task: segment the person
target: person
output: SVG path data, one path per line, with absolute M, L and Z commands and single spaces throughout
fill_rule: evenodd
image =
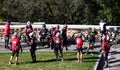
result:
M 66 50 L 68 50 L 67 43 L 67 25 L 65 24 L 62 30 L 62 34 L 63 42 L 63 46 L 65 46 Z
M 32 63 L 36 62 L 36 53 L 35 55 L 36 48 L 36 44 L 34 34 L 34 32 L 31 32 L 29 35 L 30 39 L 29 44 L 30 48 L 30 52 L 32 60 L 31 64 Z
M 49 40 L 51 48 L 52 50 L 54 47 L 54 43 L 53 36 L 54 38 L 53 32 L 55 29 L 56 28 L 52 26 L 49 31 L 50 36 L 49 34 L 50 38 L 50 42 Z
M 63 41 L 61 38 L 59 31 L 58 34 L 57 32 L 53 39 L 54 41 L 54 51 L 56 58 L 56 60 L 59 60 L 59 56 L 58 51 L 59 50 L 62 58 L 62 62 L 64 60 L 63 55 L 62 43 Z
M 30 39 L 29 35 L 32 31 L 33 33 L 33 28 L 30 22 L 31 21 L 28 21 L 26 27 L 25 26 L 26 37 L 27 43 L 29 47 L 28 41 L 29 43 Z
M 43 23 L 42 28 L 40 31 L 39 36 L 40 34 L 40 39 L 42 47 L 44 47 L 45 43 L 45 39 L 47 39 L 48 29 L 46 28 L 46 24 L 44 24 Z M 49 43 L 48 46 L 49 48 Z M 47 41 L 47 43 L 48 43 L 48 42 Z
M 100 26 L 101 33 L 104 34 L 106 31 L 106 26 L 108 25 L 106 20 L 101 19 L 99 24 Z
M 15 32 L 13 36 L 10 40 L 11 50 L 12 48 L 12 54 L 9 61 L 9 64 L 13 64 L 13 61 L 12 63 L 14 55 L 16 55 L 16 59 L 15 63 L 16 65 L 20 63 L 18 62 L 19 52 L 20 48 L 22 53 L 22 47 L 21 47 L 19 38 L 17 36 L 17 32 Z
M 7 24 L 6 22 L 4 31 L 5 37 L 5 48 L 10 48 L 8 46 L 9 42 L 10 32 L 10 27 L 11 21 L 9 20 L 7 20 Z
M 100 27 L 101 37 L 101 45 L 102 43 L 102 38 L 103 36 L 106 32 L 106 27 L 108 24 L 106 19 L 103 20 L 102 18 L 99 23 Z
M 111 41 L 107 40 L 107 38 L 105 36 L 103 43 L 102 44 L 102 48 L 104 56 L 105 62 L 105 67 L 108 67 L 108 56 L 110 49 L 110 44 L 109 46 L 110 42 Z
M 87 54 L 91 48 L 91 55 L 93 55 L 93 50 L 95 42 L 95 37 L 97 34 L 97 33 L 93 27 L 92 29 L 88 34 L 88 42 L 89 40 L 88 44 L 89 44 L 87 48 Z
M 55 26 L 55 29 L 53 31 L 53 35 L 54 37 L 57 33 L 61 33 L 60 26 L 58 24 L 56 28 Z
M 18 37 L 20 40 L 21 42 L 22 30 L 20 29 L 16 32 L 18 32 Z
M 120 44 L 120 32 L 117 36 L 117 42 L 115 43 Z
M 82 51 L 83 53 L 82 48 L 83 43 L 82 36 L 83 35 L 79 34 L 78 35 L 76 38 L 76 42 L 78 53 L 77 51 L 77 56 L 78 62 L 82 62 L 83 56 Z
M 85 41 L 88 42 L 88 30 L 86 30 L 85 33 Z
M 54 36 L 55 38 L 57 33 L 61 34 L 60 26 L 58 24 L 57 27 L 54 27 L 52 33 L 52 38 L 54 42 Z M 60 36 L 61 38 L 63 37 L 61 36 Z M 52 45 L 52 40 L 51 43 Z M 53 47 L 54 47 L 54 46 L 53 45 Z

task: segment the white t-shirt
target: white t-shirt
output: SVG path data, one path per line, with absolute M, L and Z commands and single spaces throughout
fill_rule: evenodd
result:
M 101 22 L 99 23 L 101 31 L 104 30 L 104 25 L 107 23 L 103 22 Z

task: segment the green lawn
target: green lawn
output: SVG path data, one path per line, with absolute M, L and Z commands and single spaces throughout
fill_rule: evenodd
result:
M 76 52 L 64 52 L 64 56 L 65 60 L 64 61 L 58 60 L 60 61 L 56 61 L 55 57 L 53 52 L 36 52 L 37 58 L 37 62 L 35 63 L 30 63 L 31 59 L 30 57 L 30 53 L 29 52 L 25 52 L 22 54 L 20 54 L 19 59 L 20 64 L 18 65 L 13 65 L 15 64 L 9 65 L 8 63 L 11 53 L 0 53 L 0 70 L 93 70 L 98 55 L 98 53 L 94 53 L 94 55 L 89 55 L 91 54 L 84 55 L 84 62 L 80 63 L 77 62 L 76 56 Z

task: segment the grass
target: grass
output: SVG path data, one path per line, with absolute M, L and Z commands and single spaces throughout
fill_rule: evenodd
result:
M 96 60 L 98 57 L 98 53 L 94 53 L 94 55 L 89 55 L 91 54 L 84 55 L 84 62 L 80 63 L 77 62 L 76 56 L 76 52 L 64 52 L 64 56 L 65 60 L 64 61 L 58 60 L 60 61 L 56 61 L 55 57 L 53 52 L 36 52 L 37 60 L 37 62 L 35 63 L 30 63 L 31 59 L 30 57 L 30 53 L 29 52 L 25 52 L 19 55 L 19 60 L 20 64 L 18 65 L 13 65 L 15 64 L 9 65 L 8 63 L 11 53 L 0 53 L 0 70 L 93 70 Z

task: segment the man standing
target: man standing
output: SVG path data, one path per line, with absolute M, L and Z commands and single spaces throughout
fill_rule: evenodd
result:
M 99 24 L 100 26 L 101 38 L 101 44 L 102 42 L 103 33 L 104 35 L 106 32 L 107 20 L 105 19 L 106 20 L 101 19 Z
M 61 35 L 58 31 L 54 37 L 53 36 L 54 44 L 54 51 L 56 58 L 56 60 L 59 60 L 59 55 L 58 51 L 60 51 L 60 54 L 62 58 L 61 57 L 62 62 L 64 60 L 63 55 L 63 49 L 62 45 L 63 41 L 61 38 Z
M 46 24 L 44 24 L 43 23 L 42 28 L 40 31 L 39 36 L 40 34 L 40 39 L 42 47 L 45 45 L 45 39 L 47 39 L 48 29 L 46 28 Z M 49 48 L 49 45 L 48 46 Z
M 101 33 L 104 34 L 106 32 L 106 28 L 107 24 L 106 20 L 103 20 L 101 19 L 99 24 L 100 26 Z
M 93 55 L 93 51 L 95 43 L 95 37 L 97 34 L 97 33 L 93 27 L 89 33 L 88 38 L 88 42 L 89 40 L 88 44 L 89 44 L 87 50 L 87 54 L 91 48 L 91 55 Z
M 65 24 L 62 30 L 62 34 L 63 42 L 63 46 L 65 46 L 66 50 L 68 50 L 67 43 L 67 25 Z
M 10 25 L 11 21 L 9 20 L 7 20 L 7 24 L 6 22 L 4 31 L 5 37 L 5 48 L 10 48 L 8 46 L 10 34 Z

